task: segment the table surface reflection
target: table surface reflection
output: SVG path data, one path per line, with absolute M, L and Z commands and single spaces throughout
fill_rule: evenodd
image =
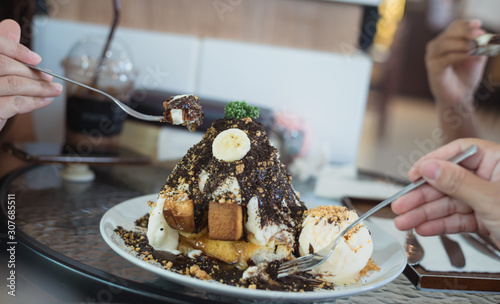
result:
M 119 297 L 111 297 L 122 288 L 127 289 L 137 296 L 167 302 L 192 302 L 197 299 L 207 302 L 219 302 L 248 303 L 249 301 L 222 296 L 192 289 L 167 281 L 128 262 L 109 248 L 100 235 L 99 224 L 102 215 L 113 206 L 128 199 L 142 195 L 158 192 L 164 184 L 169 173 L 168 169 L 152 166 L 106 166 L 92 167 L 97 178 L 91 183 L 76 183 L 63 181 L 60 176 L 62 165 L 53 164 L 49 165 L 35 165 L 15 172 L 2 181 L 2 207 L 4 213 L 8 193 L 16 197 L 16 224 L 19 238 L 31 254 L 41 253 L 47 261 L 47 267 L 52 270 L 50 277 L 57 279 L 59 267 L 74 273 L 75 281 L 80 276 L 100 282 L 100 287 L 95 290 L 85 290 L 87 299 L 97 302 L 101 300 L 108 302 Z M 337 303 L 400 303 L 421 301 L 427 303 L 500 303 L 500 295 L 483 293 L 433 292 L 418 291 L 405 276 L 401 274 L 396 280 L 375 290 L 344 298 L 337 299 Z M 312 185 L 305 185 L 303 189 L 297 189 L 302 193 Z

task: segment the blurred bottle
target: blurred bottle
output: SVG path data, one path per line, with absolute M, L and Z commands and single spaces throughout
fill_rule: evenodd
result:
M 297 158 L 304 157 L 307 153 L 309 149 L 311 133 L 308 125 L 303 117 L 295 113 L 283 110 L 284 111 L 278 111 L 273 113 L 273 123 L 271 129 L 270 137 L 273 144 L 278 150 L 280 154 L 280 161 L 286 165 L 290 164 Z
M 66 86 L 66 148 L 67 152 L 85 155 L 100 153 L 117 153 L 119 138 L 122 128 L 123 122 L 127 115 L 112 101 L 101 95 L 69 82 Z M 96 77 L 97 70 L 105 42 L 105 37 L 88 37 L 81 40 L 73 47 L 68 55 L 62 62 L 66 77 L 104 91 L 125 103 L 129 101 L 137 75 L 130 52 L 123 43 L 115 39 L 106 53 L 106 58 Z

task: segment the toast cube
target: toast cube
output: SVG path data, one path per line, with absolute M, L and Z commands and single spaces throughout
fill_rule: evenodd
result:
M 220 203 L 213 201 L 209 203 L 208 216 L 208 224 L 209 238 L 213 240 L 236 241 L 242 237 L 243 233 L 243 220 L 242 207 L 236 203 Z
M 237 263 L 239 259 L 238 252 L 234 247 L 232 243 L 227 241 L 219 240 L 208 239 L 205 245 L 204 250 L 205 253 L 229 264 Z
M 185 199 L 180 201 L 172 200 L 171 201 L 168 197 L 164 204 L 163 214 L 166 221 L 171 227 L 180 231 L 193 233 L 195 231 L 194 208 L 193 202 L 189 199 Z
M 169 209 L 165 207 L 164 206 L 163 213 L 165 220 L 169 226 L 175 229 L 178 229 L 177 224 L 175 220 L 174 215 L 172 209 Z

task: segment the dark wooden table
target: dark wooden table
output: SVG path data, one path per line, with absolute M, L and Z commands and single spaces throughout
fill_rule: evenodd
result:
M 14 197 L 15 209 L 15 233 L 16 298 L 7 295 L 6 284 L 2 283 L 0 303 L 100 303 L 118 302 L 123 303 L 152 303 L 156 302 L 187 303 L 197 302 L 208 303 L 230 302 L 235 303 L 247 303 L 252 302 L 191 289 L 165 280 L 134 265 L 119 256 L 106 245 L 99 232 L 99 223 L 103 214 L 113 206 L 125 200 L 142 195 L 159 192 L 169 173 L 167 169 L 150 166 L 106 166 L 92 167 L 97 178 L 91 183 L 73 183 L 62 180 L 60 176 L 62 165 L 48 164 L 31 166 L 15 172 L 1 181 L 0 193 L 3 222 L 7 223 L 9 201 Z M 402 273 L 397 279 L 387 285 L 371 291 L 345 298 L 336 299 L 336 303 L 500 303 L 500 295 L 487 293 L 425 292 L 417 290 Z M 9 257 L 6 250 L 8 240 L 7 227 L 2 227 L 0 268 L 2 278 L 7 278 Z

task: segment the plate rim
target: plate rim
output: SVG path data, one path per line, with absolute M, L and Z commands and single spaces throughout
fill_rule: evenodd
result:
M 387 277 L 370 285 L 363 284 L 354 288 L 339 287 L 333 290 L 300 292 L 274 291 L 243 288 L 225 284 L 214 281 L 206 281 L 195 278 L 164 269 L 149 262 L 144 261 L 132 255 L 127 251 L 120 247 L 107 233 L 107 224 L 112 224 L 107 220 L 114 219 L 111 215 L 119 209 L 126 205 L 144 203 L 145 207 L 148 200 L 155 200 L 159 194 L 155 193 L 138 196 L 128 199 L 117 204 L 105 212 L 101 218 L 99 225 L 101 236 L 109 247 L 116 253 L 133 264 L 154 273 L 163 279 L 192 288 L 207 292 L 211 292 L 220 295 L 226 295 L 241 298 L 263 300 L 282 300 L 305 301 L 331 299 L 336 298 L 354 295 L 372 290 L 388 284 L 400 275 L 406 267 L 406 255 L 402 246 L 391 235 L 386 235 L 385 240 L 389 239 L 398 248 L 393 254 L 401 253 L 401 262 L 398 267 L 394 266 L 390 269 L 393 273 Z M 374 224 L 367 222 L 366 224 L 371 230 L 375 230 L 376 235 L 384 232 Z M 117 225 L 124 226 L 116 223 L 112 230 L 112 232 Z M 138 218 L 144 215 L 134 215 Z M 378 247 L 374 243 L 374 250 Z

